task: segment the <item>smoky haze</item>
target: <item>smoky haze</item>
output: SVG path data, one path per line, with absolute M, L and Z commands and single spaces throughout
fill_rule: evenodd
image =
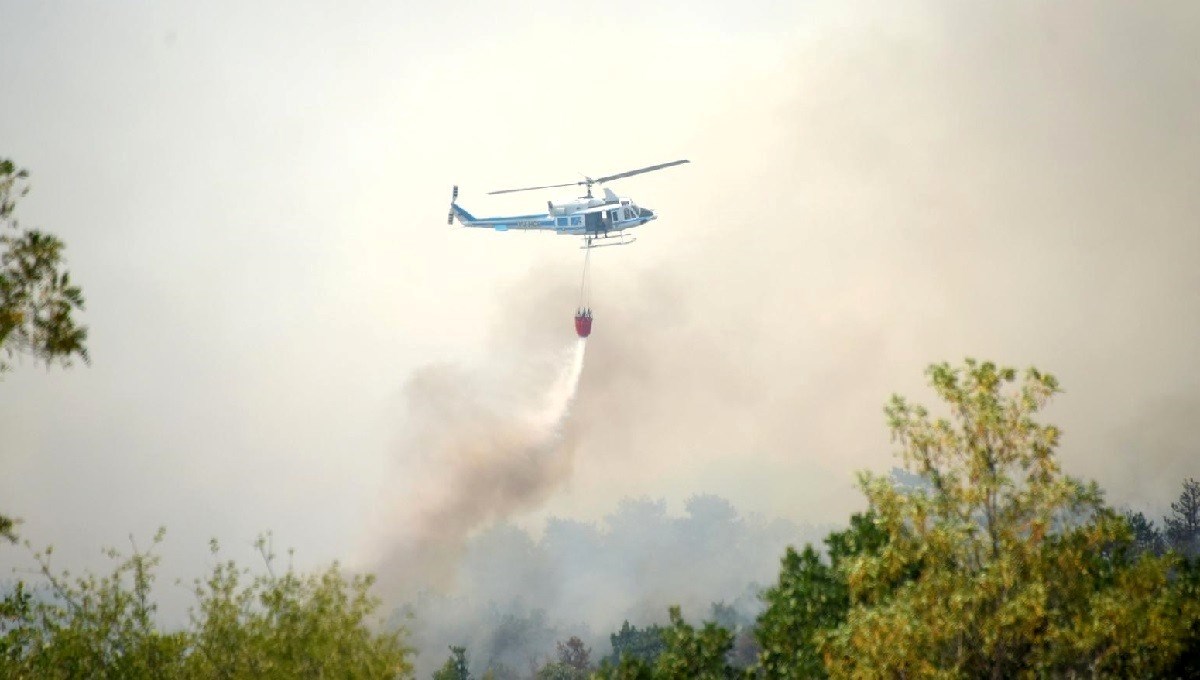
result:
M 628 620 L 639 626 L 665 621 L 668 606 L 679 605 L 690 620 L 711 617 L 717 602 L 737 613 L 734 623 L 744 626 L 761 610 L 758 589 L 774 580 L 785 545 L 817 540 L 829 527 L 799 526 L 790 522 L 742 513 L 718 496 L 699 495 L 688 498 L 681 513 L 669 513 L 663 500 L 621 498 L 597 523 L 551 517 L 537 537 L 509 523 L 500 523 L 476 533 L 466 543 L 454 571 L 456 578 L 452 592 L 422 591 L 392 619 L 407 626 L 420 653 L 417 659 L 418 676 L 423 678 L 443 662 L 448 645 L 466 645 L 474 674 L 481 677 L 489 668 L 501 677 L 500 667 L 522 671 L 555 656 L 555 642 L 579 635 L 592 650 L 594 661 L 611 654 L 610 634 Z

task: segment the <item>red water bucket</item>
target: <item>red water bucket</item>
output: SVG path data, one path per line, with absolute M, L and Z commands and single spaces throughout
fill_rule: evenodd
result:
M 580 338 L 587 338 L 590 334 L 593 319 L 590 310 L 582 309 L 577 312 L 574 318 L 575 328 L 577 333 Z

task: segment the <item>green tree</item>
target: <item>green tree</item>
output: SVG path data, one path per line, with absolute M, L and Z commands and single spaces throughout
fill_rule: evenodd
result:
M 1166 538 L 1172 549 L 1185 556 L 1192 557 L 1200 556 L 1200 481 L 1189 478 L 1184 483 L 1179 499 L 1171 504 L 1171 513 L 1164 518 L 1164 522 Z
M 565 643 L 560 641 L 555 644 L 560 662 L 578 670 L 585 671 L 591 668 L 591 651 L 578 636 L 571 636 Z
M 490 633 L 482 643 L 480 652 L 475 659 L 483 659 L 482 667 L 491 671 L 497 679 L 521 677 L 515 669 L 521 666 L 530 669 L 525 676 L 532 675 L 543 657 L 545 650 L 555 641 L 556 633 L 550 625 L 543 610 L 533 609 L 526 614 L 518 612 L 505 614 L 495 621 Z
M 11 543 L 15 543 L 19 540 L 16 531 L 16 527 L 20 522 L 20 520 L 0 515 L 0 538 L 8 541 Z
M 111 573 L 100 577 L 90 574 L 72 578 L 68 572 L 57 573 L 51 566 L 52 548 L 34 554 L 48 589 L 31 592 L 23 581 L 4 599 L 4 636 L 0 641 L 0 676 L 11 678 L 136 678 L 179 677 L 184 674 L 187 639 L 183 633 L 159 633 L 154 624 L 155 605 L 151 599 L 154 571 L 160 560 L 154 553 L 135 550 L 127 556 L 111 549 L 105 553 L 117 563 Z M 161 529 L 152 542 L 156 547 L 163 537 Z
M 1192 618 L 1190 628 L 1185 636 L 1182 650 L 1172 667 L 1164 676 L 1176 678 L 1200 678 L 1200 615 Z M 1200 602 L 1200 559 L 1186 560 L 1181 568 L 1175 585 L 1179 588 L 1185 601 Z
M 14 215 L 18 200 L 28 194 L 27 171 L 19 168 L 10 159 L 0 158 L 0 374 L 10 369 L 9 362 L 15 355 L 27 355 L 48 365 L 58 362 L 67 365 L 74 356 L 87 361 L 86 328 L 76 323 L 73 313 L 84 308 L 83 290 L 71 283 L 69 274 L 64 267 L 64 243 L 55 236 L 36 230 L 23 230 Z M 0 537 L 12 542 L 17 542 L 16 527 L 21 520 L 0 514 Z
M 743 669 L 754 665 L 757 661 L 761 650 L 756 640 L 754 623 L 753 619 L 746 616 L 734 606 L 723 601 L 711 603 L 710 618 L 716 625 L 731 632 L 734 637 L 733 645 L 728 657 L 730 664 L 736 668 Z
M 657 625 L 651 625 L 644 628 L 633 627 L 626 619 L 618 631 L 610 635 L 612 653 L 608 660 L 614 666 L 621 664 L 623 658 L 628 658 L 646 662 L 652 664 L 662 652 L 665 647 L 662 628 Z
M 717 680 L 738 677 L 739 672 L 728 663 L 727 658 L 734 641 L 734 634 L 712 622 L 707 622 L 699 630 L 687 623 L 683 618 L 679 607 L 670 607 L 670 626 L 661 629 L 663 648 L 652 664 L 634 655 L 621 655 L 619 663 L 614 664 L 607 658 L 595 674 L 598 678 L 616 680 Z
M 1165 548 L 1166 543 L 1163 534 L 1155 525 L 1153 521 L 1149 519 L 1141 511 L 1126 510 L 1123 515 L 1129 526 L 1132 536 L 1133 548 L 1139 552 L 1161 555 Z
M 629 655 L 620 656 L 620 661 L 614 664 L 608 657 L 603 661 L 594 676 L 601 680 L 653 680 L 657 677 L 652 670 L 652 665 L 637 657 Z
M 819 638 L 820 632 L 832 630 L 844 622 L 851 603 L 850 592 L 843 569 L 846 561 L 861 554 L 874 554 L 886 543 L 887 533 L 876 524 L 874 514 L 854 514 L 847 530 L 832 533 L 824 540 L 828 555 L 828 564 L 823 562 L 814 548 L 807 544 L 801 553 L 788 546 L 784 556 L 778 583 L 764 592 L 762 597 L 767 606 L 758 619 L 756 634 L 760 647 L 758 667 L 765 678 L 817 678 L 826 676 Z
M 466 648 L 461 646 L 450 646 L 450 656 L 439 670 L 435 671 L 432 677 L 435 680 L 471 680 L 471 676 L 468 669 L 468 665 L 466 653 Z
M 0 607 L 5 619 L 0 640 L 0 678 L 272 678 L 397 678 L 411 675 L 410 654 L 398 631 L 374 632 L 367 621 L 379 604 L 369 593 L 371 577 L 344 577 L 336 564 L 319 574 L 301 575 L 290 569 L 277 576 L 265 539 L 259 541 L 268 573 L 253 578 L 230 561 L 219 562 L 207 578 L 196 583 L 197 602 L 188 629 L 163 632 L 156 625 L 152 586 L 159 559 L 153 551 L 164 535 L 159 531 L 149 552 L 134 550 L 130 556 L 108 551 L 117 564 L 110 575 L 74 577 L 51 569 L 49 549 L 35 554 L 48 587 L 35 593 L 19 582 Z
M 583 640 L 575 636 L 571 636 L 566 642 L 557 642 L 558 660 L 547 664 L 538 669 L 538 680 L 583 680 L 592 675 L 592 650 L 583 644 Z
M 732 633 L 713 622 L 707 622 L 698 630 L 684 621 L 679 607 L 671 607 L 669 611 L 671 625 L 663 630 L 665 649 L 656 659 L 653 670 L 655 678 L 666 680 L 686 679 L 713 680 L 736 677 L 737 673 L 727 662 L 727 655 L 732 648 L 734 639 Z
M 896 395 L 885 410 L 905 468 L 927 480 L 928 489 L 901 489 L 887 479 L 863 473 L 860 484 L 888 540 L 878 551 L 862 553 L 844 565 L 852 605 L 843 624 L 821 639 L 827 669 L 833 677 L 883 676 L 994 677 L 1113 675 L 1143 678 L 1163 672 L 1179 656 L 1187 630 L 1196 617 L 1196 605 L 1171 583 L 1175 559 L 1133 553 L 1128 524 L 1104 504 L 1100 490 L 1063 475 L 1054 453 L 1061 435 L 1056 427 L 1036 422 L 1035 415 L 1060 388 L 1054 378 L 1030 368 L 1019 386 L 1015 370 L 969 360 L 961 369 L 942 364 L 929 368 L 932 386 L 948 407 L 949 417 L 932 418 L 927 410 Z
M 561 641 L 556 642 L 556 646 L 558 659 L 541 667 L 536 675 L 538 680 L 583 680 L 589 677 L 592 669 L 591 656 L 591 649 L 585 646 L 584 642 L 577 636 L 571 636 L 565 643 Z
M 1165 542 L 1184 558 L 1177 584 L 1187 601 L 1200 602 L 1200 522 L 1197 516 L 1200 512 L 1200 486 L 1195 479 L 1187 479 L 1178 501 L 1171 504 L 1172 513 L 1163 519 L 1167 528 Z M 1171 677 L 1188 678 L 1200 677 L 1200 616 L 1193 620 L 1184 644 L 1184 648 L 1175 664 L 1167 675 Z
M 249 572 L 230 561 L 218 562 L 207 578 L 194 584 L 198 603 L 192 614 L 190 669 L 197 677 L 310 678 L 336 677 L 359 678 L 403 678 L 412 671 L 401 631 L 374 631 L 369 621 L 379 606 L 379 600 L 370 594 L 374 576 L 344 576 L 336 562 L 322 572 L 300 575 L 291 568 L 276 574 L 276 557 L 270 550 L 268 537 L 260 537 L 256 544 L 263 557 L 266 573 L 249 579 Z M 212 544 L 213 555 L 219 554 L 215 540 Z
M 77 323 L 74 314 L 85 306 L 82 290 L 72 283 L 64 265 L 65 244 L 56 236 L 37 230 L 22 229 L 14 216 L 17 201 L 28 193 L 27 172 L 17 167 L 11 160 L 0 158 L 0 372 L 9 369 L 8 360 L 18 354 L 27 355 L 48 365 L 55 363 L 69 364 L 73 357 L 88 361 L 86 345 L 87 329 Z
M 592 674 L 588 671 L 582 671 L 560 661 L 554 661 L 544 665 L 538 669 L 535 676 L 536 680 L 586 680 Z

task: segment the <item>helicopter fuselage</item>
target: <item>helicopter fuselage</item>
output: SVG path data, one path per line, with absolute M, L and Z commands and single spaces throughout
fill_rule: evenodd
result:
M 498 231 L 521 230 L 537 230 L 552 231 L 561 235 L 589 236 L 621 231 L 637 227 L 657 218 L 653 210 L 637 206 L 631 199 L 617 196 L 606 188 L 604 197 L 583 197 L 559 203 L 548 202 L 546 213 L 508 216 L 475 217 L 455 202 L 451 203 L 451 213 L 464 227 L 489 228 Z

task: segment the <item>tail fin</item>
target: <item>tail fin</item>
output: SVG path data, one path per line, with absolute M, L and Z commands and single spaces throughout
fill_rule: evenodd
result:
M 476 218 L 463 208 L 456 204 L 452 204 L 451 209 L 453 216 L 457 216 L 461 222 L 465 224 L 475 222 Z
M 451 225 L 456 216 L 462 224 L 466 225 L 475 222 L 476 218 L 455 202 L 458 194 L 458 187 L 454 185 L 452 193 L 452 199 L 447 218 L 447 224 Z

